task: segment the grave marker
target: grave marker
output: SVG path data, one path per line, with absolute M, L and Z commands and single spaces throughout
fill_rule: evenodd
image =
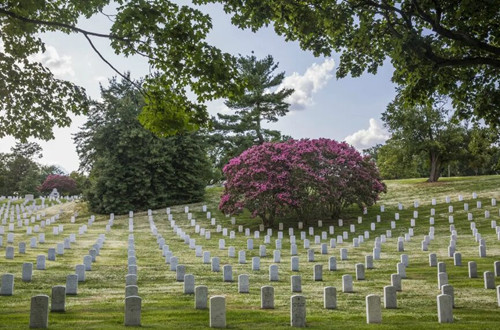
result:
M 487 289 L 495 289 L 495 284 L 494 273 L 490 271 L 486 271 L 485 273 L 484 271 L 484 288 Z
M 66 295 L 77 295 L 78 289 L 78 278 L 79 278 L 77 274 L 71 274 L 66 276 Z
M 125 298 L 125 315 L 124 326 L 141 326 L 141 305 L 142 299 L 138 296 L 130 296 Z
M 441 294 L 437 296 L 438 321 L 440 323 L 452 323 L 453 321 L 452 299 L 449 295 L 443 294 Z
M 292 275 L 291 278 L 291 292 L 302 292 L 301 287 L 301 276 L 299 275 Z
M 79 282 L 85 282 L 86 278 L 85 269 L 85 265 L 76 265 L 75 268 L 75 274 L 77 275 L 78 281 Z
M 305 327 L 306 325 L 306 300 L 305 296 L 299 295 L 295 295 L 291 297 L 291 326 L 294 327 Z
M 232 272 L 232 266 L 230 265 L 224 265 L 223 268 L 223 281 L 226 282 L 231 282 L 233 281 Z
M 327 309 L 336 309 L 337 307 L 337 301 L 336 288 L 334 287 L 325 287 L 324 290 L 324 308 Z
M 22 270 L 22 281 L 25 282 L 30 282 L 32 279 L 33 263 L 23 263 Z
M 367 322 L 368 324 L 377 323 L 381 323 L 382 321 L 381 301 L 380 296 L 372 294 L 367 296 L 366 297 L 366 314 Z
M 210 298 L 210 328 L 226 328 L 226 311 L 225 296 L 214 296 Z
M 274 264 L 269 266 L 269 281 L 279 281 L 278 265 L 274 265 Z
M 207 308 L 208 290 L 207 286 L 196 286 L 195 289 L 195 309 L 205 309 Z
M 190 274 L 186 274 L 183 279 L 184 285 L 184 294 L 194 294 L 195 283 L 195 279 L 194 275 Z
M 397 291 L 395 286 L 385 286 L 384 289 L 384 307 L 387 309 L 396 309 L 397 307 Z
M 261 309 L 274 309 L 274 288 L 271 286 L 265 286 L 261 287 Z
M 14 275 L 12 274 L 7 274 L 2 274 L 1 281 L 0 296 L 12 296 L 14 293 Z
M 46 259 L 45 255 L 39 255 L 37 256 L 36 269 L 39 270 L 45 270 L 45 259 Z
M 347 274 L 342 276 L 342 291 L 345 293 L 352 293 L 353 291 L 353 280 L 351 275 Z
M 238 292 L 241 293 L 249 293 L 249 275 L 245 274 L 242 274 L 238 276 Z
M 65 312 L 65 307 L 66 287 L 64 286 L 54 286 L 53 288 L 52 286 L 51 305 L 51 312 Z
M 39 295 L 31 298 L 30 315 L 30 322 L 29 324 L 30 328 L 48 328 L 48 323 L 49 297 L 46 295 Z

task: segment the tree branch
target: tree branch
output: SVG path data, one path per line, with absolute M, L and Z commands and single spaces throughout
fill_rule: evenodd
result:
M 500 68 L 500 59 L 486 56 L 473 56 L 458 58 L 447 58 L 436 54 L 430 45 L 421 40 L 421 36 L 414 31 L 410 25 L 409 27 L 413 32 L 414 36 L 419 39 L 420 43 L 412 47 L 424 56 L 429 60 L 436 64 L 437 67 L 446 67 L 450 66 L 457 67 L 475 65 L 488 65 L 494 67 Z M 404 37 L 395 29 L 395 22 L 391 21 L 390 12 L 400 14 L 403 20 L 406 21 L 405 17 L 408 16 L 401 10 L 389 5 L 385 1 L 381 4 L 372 1 L 366 1 L 367 4 L 377 9 L 376 13 L 383 15 L 387 21 L 388 27 L 392 35 L 398 38 Z M 439 22 L 441 17 L 440 7 L 437 14 L 436 21 L 429 16 L 427 16 L 428 22 L 431 24 L 436 24 L 440 26 L 437 22 Z M 420 16 L 426 15 L 414 2 L 415 8 Z M 425 51 L 419 50 L 420 45 Z M 435 32 L 439 33 L 441 32 L 437 31 Z
M 82 32 L 85 37 L 88 41 L 93 50 L 96 52 L 101 59 L 103 61 L 114 71 L 119 75 L 125 80 L 132 84 L 143 96 L 146 96 L 146 94 L 142 89 L 142 87 L 137 84 L 125 75 L 123 74 L 118 70 L 107 60 L 104 57 L 97 49 L 90 38 L 87 34 Z
M 476 65 L 488 65 L 493 67 L 500 68 L 500 59 L 497 59 L 489 57 L 479 57 L 473 56 L 458 58 L 446 58 L 439 55 L 435 53 L 430 45 L 423 41 L 420 43 L 424 50 L 423 55 L 429 60 L 435 63 L 437 67 L 446 67 L 451 66 L 456 67 Z
M 423 10 L 420 7 L 417 2 L 418 1 L 413 0 L 412 2 L 421 18 L 430 24 L 435 32 L 441 35 L 450 39 L 462 42 L 468 46 L 480 49 L 498 56 L 500 56 L 500 48 L 496 47 L 472 37 L 464 32 L 456 32 L 448 29 L 441 25 L 439 20 L 433 18 Z
M 144 96 L 146 95 L 141 86 L 132 81 L 132 80 L 115 68 L 97 49 L 93 43 L 89 36 L 93 36 L 97 37 L 110 39 L 117 40 L 128 43 L 134 43 L 135 41 L 130 39 L 121 37 L 111 34 L 107 34 L 97 33 L 85 30 L 69 24 L 57 22 L 53 22 L 40 20 L 36 19 L 32 19 L 22 16 L 10 11 L 0 8 L 0 14 L 4 14 L 15 19 L 28 23 L 55 27 L 67 29 L 71 30 L 71 31 L 83 34 L 96 54 L 100 57 L 102 61 L 106 63 L 111 69 L 124 79 L 130 83 Z M 138 51 L 136 51 L 140 56 L 150 57 L 143 54 Z
M 0 13 L 15 19 L 28 23 L 39 25 L 43 25 L 61 28 L 68 29 L 74 32 L 76 32 L 97 37 L 112 39 L 130 43 L 135 41 L 127 38 L 120 37 L 112 34 L 105 34 L 88 31 L 69 24 L 58 22 L 54 22 L 35 19 L 28 18 L 17 14 L 11 11 L 0 8 Z

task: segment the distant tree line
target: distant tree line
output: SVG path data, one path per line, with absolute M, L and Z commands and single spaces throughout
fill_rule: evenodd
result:
M 37 197 L 41 195 L 46 195 L 51 192 L 42 187 L 48 177 L 52 176 L 57 178 L 60 183 L 71 181 L 74 186 L 73 190 L 64 189 L 65 185 L 53 184 L 53 187 L 60 188 L 59 193 L 70 194 L 79 194 L 84 184 L 85 178 L 83 175 L 73 171 L 69 176 L 62 169 L 55 165 L 45 165 L 41 164 L 36 160 L 42 157 L 42 149 L 40 145 L 35 142 L 29 142 L 25 143 L 18 143 L 11 148 L 11 152 L 7 153 L 0 153 L 0 196 L 23 196 L 26 194 L 32 194 Z
M 425 104 L 417 106 L 408 104 L 401 98 L 397 97 L 387 108 L 381 117 L 386 126 L 393 136 L 384 143 L 363 151 L 375 160 L 383 178 L 388 179 L 427 177 L 429 182 L 436 182 L 442 176 L 461 176 L 495 174 L 500 173 L 500 137 L 498 129 L 476 122 L 472 124 L 466 121 L 458 121 L 449 109 L 449 99 L 436 95 L 433 105 Z

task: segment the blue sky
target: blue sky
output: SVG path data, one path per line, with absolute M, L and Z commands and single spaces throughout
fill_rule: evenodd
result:
M 250 55 L 253 50 L 259 59 L 269 54 L 279 63 L 278 71 L 286 72 L 285 87 L 294 88 L 296 92 L 289 101 L 293 111 L 276 123 L 269 126 L 295 138 L 314 138 L 323 137 L 346 141 L 361 149 L 383 142 L 388 136 L 380 120 L 380 115 L 395 95 L 394 86 L 391 82 L 392 68 L 388 60 L 376 75 L 366 74 L 358 78 L 345 78 L 338 81 L 334 76 L 339 57 L 336 53 L 330 58 L 316 58 L 310 52 L 302 51 L 297 42 L 285 42 L 283 37 L 277 36 L 271 28 L 262 29 L 255 33 L 238 29 L 231 25 L 229 16 L 223 12 L 220 5 L 203 6 L 203 10 L 212 16 L 214 28 L 209 37 L 209 42 L 232 54 Z M 84 37 L 79 35 L 65 35 L 61 33 L 51 33 L 41 36 L 48 47 L 46 53 L 35 56 L 34 60 L 40 61 L 52 70 L 58 77 L 70 80 L 84 87 L 93 98 L 99 98 L 99 83 L 106 85 L 107 79 L 116 74 L 93 53 Z M 55 140 L 47 142 L 38 141 L 45 150 L 41 163 L 59 165 L 69 172 L 78 168 L 79 160 L 71 137 L 85 121 L 85 116 L 74 117 L 73 124 L 68 128 L 55 128 Z M 118 57 L 111 50 L 107 40 L 95 38 L 94 42 L 103 55 L 121 71 L 130 71 L 134 79 L 144 75 L 149 68 L 143 59 Z M 78 26 L 92 31 L 101 32 L 109 30 L 110 22 L 102 15 L 89 21 L 80 20 Z M 223 104 L 223 99 L 208 104 L 211 115 L 226 110 Z M 7 152 L 15 142 L 11 137 L 0 140 L 0 152 Z M 104 12 L 111 13 L 112 9 L 108 8 Z

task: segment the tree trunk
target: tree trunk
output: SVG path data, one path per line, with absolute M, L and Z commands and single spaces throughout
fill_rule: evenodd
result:
M 258 144 L 261 145 L 265 142 L 263 135 L 261 131 L 261 124 L 260 115 L 258 111 L 256 118 L 256 133 L 258 140 Z
M 434 152 L 430 152 L 430 162 L 431 166 L 429 179 L 426 181 L 431 182 L 437 182 L 439 178 L 440 174 L 441 161 L 440 156 L 438 153 Z
M 272 215 L 266 216 L 266 214 L 259 214 L 260 218 L 261 217 L 263 225 L 266 227 L 264 228 L 271 228 L 273 226 L 274 220 L 274 216 Z

